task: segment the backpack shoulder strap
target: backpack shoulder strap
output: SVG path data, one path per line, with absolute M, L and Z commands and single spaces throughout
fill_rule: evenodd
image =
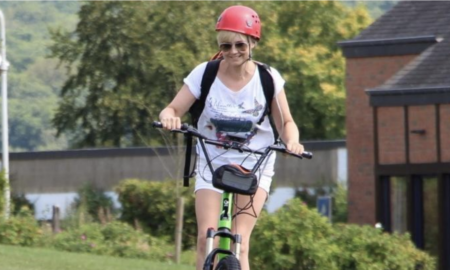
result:
M 200 91 L 201 89 L 200 99 L 196 100 L 189 110 L 191 117 L 191 121 L 195 128 L 197 127 L 198 121 L 204 109 L 207 96 L 212 85 L 216 77 L 220 64 L 220 59 L 214 60 L 208 62 L 206 66 L 205 71 L 202 78 Z M 194 168 L 191 169 L 191 163 L 192 143 L 193 139 L 192 135 L 185 135 L 186 142 L 185 163 L 184 171 L 183 184 L 185 187 L 189 187 L 189 179 L 195 175 L 195 166 L 196 160 L 194 160 Z
M 200 116 L 203 111 L 205 105 L 206 99 L 209 93 L 211 85 L 212 85 L 216 77 L 220 64 L 220 59 L 214 60 L 208 62 L 206 66 L 205 71 L 202 78 L 200 91 L 201 90 L 200 98 L 196 100 L 189 110 L 191 116 L 191 120 L 192 124 L 196 127 Z
M 218 72 L 218 70 L 220 66 L 221 59 L 216 59 L 218 60 L 213 60 L 208 62 L 203 76 L 202 78 L 201 87 L 201 93 L 200 100 L 203 104 L 203 107 L 206 101 L 206 97 L 208 96 L 210 88 L 214 81 Z
M 274 82 L 272 76 L 272 74 L 270 74 L 270 68 L 267 64 L 258 63 L 259 74 L 264 93 L 264 95 L 266 99 L 267 106 L 266 111 L 266 115 L 271 113 L 272 112 L 271 107 L 273 97 L 275 94 L 275 87 Z
M 258 122 L 260 125 L 264 120 L 265 116 L 268 116 L 271 125 L 273 130 L 275 142 L 278 140 L 278 133 L 275 125 L 273 120 L 271 116 L 272 111 L 271 107 L 272 103 L 275 93 L 275 87 L 273 78 L 270 71 L 270 66 L 264 63 L 256 62 L 259 70 L 261 83 L 263 88 L 264 94 L 266 100 L 266 104 L 264 112 L 261 118 Z
M 266 64 L 261 63 L 257 63 L 258 68 L 259 70 L 261 83 L 263 88 L 264 94 L 266 101 L 266 106 L 265 111 L 263 115 L 263 117 L 271 114 L 271 106 L 272 100 L 274 96 L 275 90 L 273 78 L 270 72 L 270 67 Z M 262 123 L 262 118 L 261 121 Z

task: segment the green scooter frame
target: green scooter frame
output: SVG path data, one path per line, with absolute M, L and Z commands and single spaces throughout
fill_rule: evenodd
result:
M 217 231 L 212 228 L 207 229 L 206 248 L 206 257 L 203 269 L 206 270 L 213 270 L 216 256 L 217 256 L 219 263 L 223 260 L 224 265 L 227 259 L 227 265 L 230 265 L 230 261 L 233 261 L 234 269 L 227 266 L 223 269 L 233 269 L 239 270 L 240 266 L 238 261 L 239 257 L 242 238 L 240 234 L 233 234 L 231 232 L 234 201 L 234 193 L 223 192 L 222 197 L 222 207 Z M 220 237 L 218 248 L 213 248 L 215 237 Z M 228 256 L 231 256 L 235 258 L 224 259 Z M 234 248 L 232 251 L 232 244 L 234 244 Z M 221 269 L 219 265 L 216 269 Z

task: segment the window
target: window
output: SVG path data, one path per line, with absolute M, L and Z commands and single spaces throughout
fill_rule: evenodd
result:
M 391 187 L 391 213 L 392 231 L 403 233 L 408 232 L 408 211 L 409 207 L 408 202 L 408 190 L 409 190 L 407 178 L 405 177 L 391 177 L 390 181 Z
M 379 204 L 380 209 L 379 216 L 379 220 L 382 221 L 386 230 L 391 232 L 406 233 L 410 233 L 413 241 L 417 247 L 424 250 L 434 257 L 438 258 L 439 264 L 444 267 L 450 265 L 450 257 L 441 255 L 450 249 L 450 229 L 448 225 L 450 221 L 450 176 L 445 174 L 443 175 L 432 175 L 417 175 L 395 176 L 384 176 L 379 179 L 380 183 Z M 441 269 L 450 269 L 448 268 L 438 268 Z
M 424 249 L 434 256 L 438 257 L 439 253 L 439 240 L 441 237 L 439 227 L 439 193 L 438 184 L 439 182 L 437 177 L 424 177 L 423 185 L 424 215 Z

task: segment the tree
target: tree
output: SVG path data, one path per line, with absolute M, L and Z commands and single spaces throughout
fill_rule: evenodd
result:
M 174 95 L 181 86 L 182 80 L 201 58 L 207 60 L 213 50 L 210 41 L 214 31 L 214 15 L 207 2 L 191 2 L 187 3 L 173 2 L 92 2 L 84 5 L 79 13 L 80 22 L 74 33 L 64 33 L 58 30 L 52 33 L 54 43 L 51 49 L 53 57 L 57 57 L 72 72 L 62 89 L 61 100 L 53 123 L 59 132 L 77 132 L 75 146 L 123 146 L 147 144 L 153 131 L 151 124 L 161 109 Z M 207 16 L 197 16 L 206 12 Z
M 271 7 L 272 12 L 263 14 L 271 20 L 269 26 L 257 52 L 256 57 L 280 70 L 287 82 L 285 86 L 292 114 L 300 129 L 302 139 L 330 139 L 343 138 L 345 134 L 345 95 L 344 80 L 345 74 L 344 59 L 336 42 L 353 37 L 369 24 L 370 19 L 365 8 L 359 6 L 354 9 L 347 8 L 337 1 L 311 1 L 285 2 L 275 2 L 275 7 Z
M 59 91 L 65 76 L 56 68 L 56 60 L 46 59 L 47 47 L 49 39 L 48 27 L 67 27 L 71 29 L 70 25 L 75 25 L 76 17 L 73 12 L 80 6 L 78 2 L 64 3 L 64 8 L 59 4 L 47 2 L 22 3 L 12 2 L 2 2 L 1 8 L 5 12 L 7 52 L 7 59 L 11 63 L 8 74 L 9 135 L 11 151 L 26 151 L 56 149 L 66 148 L 67 143 L 64 137 L 55 140 L 55 131 L 51 124 L 52 119 L 56 105 Z
M 56 92 L 62 84 L 64 78 L 63 74 L 54 69 L 55 63 L 51 59 L 39 58 L 34 63 L 29 65 L 25 71 L 19 73 L 13 72 L 9 74 L 9 108 L 10 116 L 9 120 L 10 128 L 10 143 L 13 151 L 37 150 L 44 150 L 48 147 L 59 148 L 64 148 L 66 144 L 63 140 L 55 140 L 55 133 L 50 124 L 57 102 L 57 96 Z
M 65 133 L 75 134 L 74 147 L 99 146 L 133 146 L 150 144 L 153 132 L 151 123 L 158 113 L 173 97 L 182 84 L 182 80 L 195 65 L 210 58 L 216 51 L 214 26 L 217 17 L 224 8 L 235 3 L 229 2 L 92 2 L 84 4 L 79 12 L 80 22 L 74 32 L 52 31 L 53 44 L 50 48 L 52 57 L 58 58 L 67 69 L 69 76 L 62 89 L 57 112 L 52 122 L 60 134 Z M 254 57 L 279 69 L 288 82 L 286 88 L 293 114 L 301 129 L 303 139 L 325 139 L 342 137 L 344 133 L 344 61 L 335 42 L 351 37 L 368 24 L 368 15 L 363 8 L 350 9 L 337 2 L 308 1 L 304 2 L 245 2 L 257 10 L 264 24 L 262 41 Z
M 375 19 L 379 17 L 389 10 L 399 2 L 398 0 L 393 0 L 389 1 L 348 1 L 342 2 L 346 5 L 350 6 L 350 7 L 358 5 L 362 5 L 366 7 L 367 7 L 368 10 L 371 16 L 371 17 Z

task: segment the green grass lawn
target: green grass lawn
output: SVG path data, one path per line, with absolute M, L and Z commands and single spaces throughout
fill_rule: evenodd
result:
M 37 248 L 29 248 L 13 246 L 0 245 L 0 269 L 3 270 L 195 270 L 192 266 L 158 263 L 145 260 L 135 259 L 129 259 L 113 257 L 85 254 L 64 252 Z

